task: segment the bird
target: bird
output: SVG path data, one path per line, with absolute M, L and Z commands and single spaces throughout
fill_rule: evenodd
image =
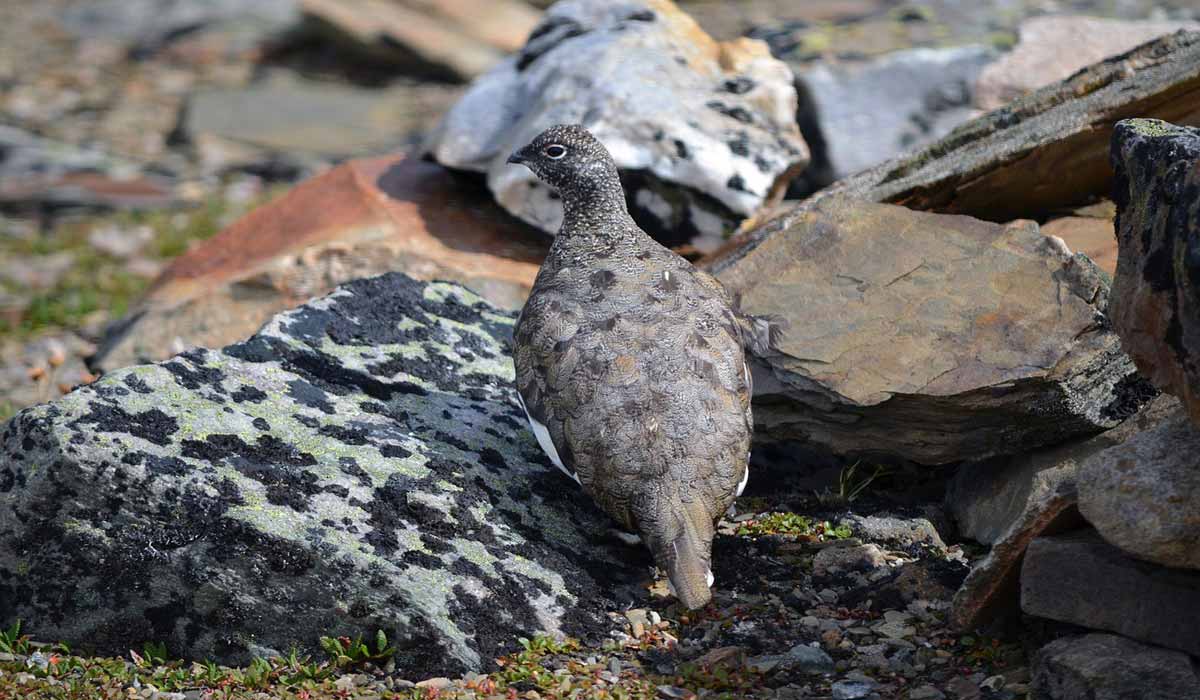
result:
M 741 314 L 719 281 L 648 236 L 631 218 L 615 161 L 599 140 L 580 124 L 552 125 L 508 158 L 508 163 L 523 165 L 559 194 L 564 218 L 514 327 L 513 360 L 518 398 L 538 443 L 551 462 L 582 487 L 631 539 L 640 539 L 667 575 L 670 590 L 688 610 L 704 607 L 712 600 L 712 544 L 716 525 L 746 486 L 752 430 L 752 377 L 745 358 L 746 343 L 766 344 L 775 329 L 763 320 Z

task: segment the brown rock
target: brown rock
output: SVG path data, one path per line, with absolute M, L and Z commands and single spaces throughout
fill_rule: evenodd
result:
M 781 316 L 789 326 L 769 355 L 757 358 L 755 422 L 760 436 L 777 440 L 804 439 L 843 454 L 886 454 L 928 465 L 1023 451 L 1112 427 L 1138 408 L 1137 396 L 1131 396 L 1133 368 L 1114 335 L 1097 323 L 1107 289 L 1085 257 L 1064 258 L 1029 221 L 1004 225 L 840 198 L 826 198 L 786 216 L 787 227 L 711 268 L 749 313 Z
M 975 85 L 975 101 L 980 108 L 989 110 L 997 108 L 1038 88 L 1064 79 L 1089 65 L 1123 53 L 1155 38 L 1181 30 L 1199 30 L 1200 24 L 1192 22 L 1139 21 L 1109 19 L 1084 16 L 1042 16 L 1028 19 L 1019 26 L 1019 42 L 1014 50 L 985 68 Z
M 1112 135 L 1112 160 L 1118 176 L 1114 189 L 1118 206 L 1117 233 L 1120 250 L 1109 317 L 1126 350 L 1142 373 L 1162 390 L 1180 397 L 1195 423 L 1200 424 L 1200 259 L 1196 245 L 1200 237 L 1200 129 L 1180 127 L 1157 120 L 1137 119 L 1120 122 Z
M 1135 435 L 1123 443 L 1105 450 L 1084 462 L 1079 473 L 1079 506 L 1082 513 L 1107 541 L 1135 557 L 1172 567 L 1200 569 L 1200 431 L 1189 421 L 1186 413 L 1177 405 L 1171 417 L 1153 429 Z
M 1117 246 L 1114 226 L 1111 219 L 1076 216 L 1068 216 L 1049 221 L 1041 227 L 1042 233 L 1048 236 L 1054 236 L 1062 240 L 1070 251 L 1085 254 L 1101 269 L 1111 275 L 1115 272 L 1117 259 Z
M 1031 542 L 1021 571 L 1021 610 L 1027 614 L 1096 629 L 1114 632 L 1136 640 L 1196 655 L 1200 654 L 1200 625 L 1196 624 L 1200 601 L 1200 573 L 1164 568 L 1129 558 L 1089 529 L 1052 537 L 1040 537 Z
M 544 238 L 499 210 L 481 188 L 429 163 L 393 156 L 351 161 L 297 186 L 285 196 L 246 215 L 223 232 L 176 259 L 156 281 L 124 325 L 107 338 L 95 362 L 107 370 L 143 360 L 159 360 L 190 346 L 218 347 L 249 335 L 276 312 L 328 291 L 344 281 L 395 270 L 423 279 L 446 279 L 461 282 L 502 308 L 520 308 L 548 245 Z
M 381 59 L 393 61 L 398 67 L 411 70 L 415 60 L 436 76 L 466 80 L 484 72 L 508 53 L 518 49 L 538 21 L 539 13 L 525 3 L 514 0 L 301 0 L 300 4 L 305 14 L 345 40 Z
M 735 240 L 715 257 L 714 265 L 726 258 L 743 256 L 761 241 L 789 227 L 791 221 L 825 197 L 843 195 L 903 205 L 914 209 L 966 214 L 994 221 L 1033 218 L 1111 194 L 1113 173 L 1108 156 L 1109 139 L 1115 122 L 1125 117 L 1150 116 L 1182 124 L 1200 124 L 1200 31 L 1166 36 L 1122 56 L 1093 65 L 1061 83 L 1043 89 L 963 125 L 935 143 L 835 183 L 782 216 Z

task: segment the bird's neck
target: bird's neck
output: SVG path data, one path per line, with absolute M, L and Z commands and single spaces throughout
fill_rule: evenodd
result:
M 624 224 L 632 224 L 632 219 L 629 214 L 623 190 L 618 180 L 614 180 L 573 187 L 570 193 L 563 192 L 563 206 L 564 214 L 563 225 L 560 233 L 589 232 L 604 230 L 615 232 L 627 228 Z

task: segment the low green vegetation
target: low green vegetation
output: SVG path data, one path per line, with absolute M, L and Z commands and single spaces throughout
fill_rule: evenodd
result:
M 113 227 L 124 231 L 146 226 L 152 234 L 136 256 L 144 262 L 162 263 L 186 251 L 191 244 L 212 236 L 242 213 L 265 199 L 261 198 L 242 204 L 233 204 L 218 193 L 196 206 L 182 211 L 168 210 L 118 212 L 64 222 L 43 233 L 0 235 L 0 258 L 18 266 L 23 259 L 32 263 L 57 257 L 65 259 L 66 270 L 46 288 L 31 292 L 23 285 L 0 274 L 0 297 L 7 295 L 26 300 L 16 312 L 0 313 L 0 339 L 7 337 L 19 339 L 50 329 L 74 329 L 86 325 L 100 315 L 102 320 L 121 317 L 149 284 L 153 275 L 131 268 L 130 261 L 95 248 L 89 241 L 89 234 L 102 227 Z
M 754 519 L 741 523 L 736 534 L 743 536 L 785 535 L 808 541 L 823 541 L 845 539 L 852 536 L 852 530 L 846 525 L 835 526 L 828 521 L 817 521 L 805 516 L 789 512 L 775 512 L 762 515 Z

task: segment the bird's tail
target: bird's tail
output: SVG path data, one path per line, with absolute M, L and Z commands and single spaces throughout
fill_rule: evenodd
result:
M 712 581 L 710 565 L 710 550 L 713 533 L 711 519 L 700 513 L 690 511 L 704 509 L 698 505 L 694 508 L 683 507 L 680 532 L 670 543 L 663 558 L 669 581 L 673 592 L 688 609 L 698 609 L 708 604 L 712 598 L 710 588 Z

